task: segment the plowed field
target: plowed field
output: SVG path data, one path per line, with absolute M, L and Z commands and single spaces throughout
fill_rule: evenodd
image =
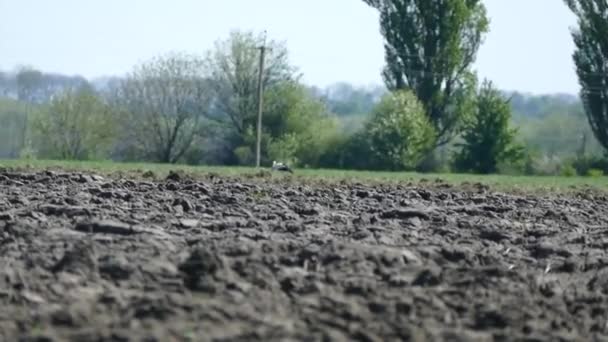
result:
M 587 192 L 556 195 L 518 195 L 493 192 L 484 186 L 454 187 L 440 183 L 405 185 L 306 182 L 286 179 L 207 177 L 193 179 L 175 174 L 158 181 L 106 178 L 84 173 L 22 172 L 0 171 L 0 341 L 201 341 L 222 340 L 393 341 L 594 340 L 608 339 L 608 206 L 606 194 Z

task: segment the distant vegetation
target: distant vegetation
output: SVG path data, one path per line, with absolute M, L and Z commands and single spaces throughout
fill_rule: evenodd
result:
M 608 49 L 594 49 L 592 45 L 606 35 L 584 40 L 595 21 L 584 21 L 593 7 L 576 7 L 592 0 L 566 1 L 581 19 L 582 31 L 573 32 L 578 50 L 575 60 L 584 87 L 582 97 L 566 94 L 532 95 L 496 89 L 490 80 L 479 80 L 471 67 L 478 49 L 490 27 L 483 4 L 478 1 L 421 2 L 410 0 L 363 0 L 380 13 L 380 24 L 385 41 L 386 67 L 383 72 L 385 85 L 361 87 L 342 82 L 325 88 L 304 84 L 298 69 L 291 64 L 286 43 L 270 40 L 263 81 L 265 91 L 262 143 L 262 163 L 267 166 L 274 160 L 281 160 L 301 168 L 318 168 L 440 172 L 498 173 L 540 175 L 599 175 L 608 173 L 608 163 L 605 153 L 608 72 L 592 71 L 604 66 L 587 65 L 585 55 Z M 250 166 L 255 162 L 258 60 L 262 36 L 254 32 L 234 31 L 202 56 L 172 53 L 155 57 L 136 66 L 127 75 L 88 80 L 82 77 L 53 74 L 27 67 L 0 73 L 0 158 L 25 158 L 175 163 L 206 165 Z
M 113 107 L 118 101 L 120 85 L 125 86 L 124 79 L 117 78 L 92 80 L 86 83 L 80 78 L 42 73 L 42 87 L 53 89 L 45 94 L 34 86 L 35 100 L 19 97 L 14 73 L 6 72 L 0 82 L 0 158 L 44 158 L 85 160 L 160 161 L 164 159 L 141 149 L 151 143 L 138 143 L 133 135 L 154 122 L 149 119 L 137 119 L 126 115 L 127 111 Z M 323 89 L 296 83 L 268 90 L 265 115 L 266 135 L 263 151 L 266 166 L 274 159 L 295 163 L 299 166 L 371 170 L 416 169 L 410 165 L 404 164 L 398 167 L 381 162 L 372 155 L 370 142 L 364 139 L 364 130 L 381 100 L 388 92 L 384 86 L 361 87 L 346 83 L 338 83 Z M 592 132 L 579 99 L 572 95 L 535 95 L 504 91 L 501 96 L 508 101 L 511 112 L 510 122 L 516 129 L 515 140 L 525 147 L 526 160 L 510 165 L 500 164 L 498 172 L 524 174 L 561 174 L 573 169 L 584 175 L 592 168 L 602 169 L 608 174 L 608 162 L 604 162 L 603 149 Z M 218 111 L 201 114 L 191 142 L 180 157 L 173 161 L 194 165 L 252 165 L 254 156 L 253 121 L 240 142 L 235 138 L 236 128 Z M 450 151 L 444 161 L 434 171 L 458 170 L 449 156 L 458 154 L 458 139 L 445 149 Z M 297 121 L 306 119 L 297 111 L 321 116 L 322 120 L 311 117 L 311 126 L 316 122 L 320 128 L 310 131 L 308 142 L 304 139 L 307 125 L 299 125 Z M 160 143 L 162 135 L 144 134 L 141 138 L 148 137 Z M 67 109 L 71 102 L 86 113 L 78 113 Z M 110 112 L 100 107 L 101 103 L 114 110 Z M 71 140 L 73 149 L 68 149 Z M 29 138 L 23 139 L 24 132 Z

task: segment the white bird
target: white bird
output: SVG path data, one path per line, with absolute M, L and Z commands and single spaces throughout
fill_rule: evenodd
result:
M 275 161 L 273 161 L 273 163 L 272 170 L 276 171 L 280 171 L 292 173 L 294 172 L 288 166 L 283 163 L 278 163 Z

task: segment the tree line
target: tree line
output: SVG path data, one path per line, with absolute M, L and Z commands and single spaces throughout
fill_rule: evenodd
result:
M 478 0 L 425 1 L 421 0 L 362 0 L 378 12 L 385 49 L 384 88 L 358 89 L 342 83 L 325 90 L 303 84 L 299 70 L 291 64 L 286 43 L 270 40 L 266 66 L 263 71 L 264 97 L 262 163 L 268 165 L 273 160 L 280 160 L 300 167 L 386 170 L 451 171 L 485 173 L 586 173 L 591 169 L 605 169 L 607 164 L 599 154 L 608 148 L 608 128 L 606 70 L 608 12 L 605 0 L 564 0 L 579 19 L 579 27 L 572 32 L 577 49 L 573 57 L 582 89 L 580 98 L 538 98 L 531 105 L 522 94 L 508 94 L 497 89 L 489 79 L 479 80 L 472 68 L 477 52 L 491 26 L 484 5 Z M 12 76 L 0 73 L 0 82 L 11 86 L 3 95 L 16 94 L 17 103 L 6 99 L 0 104 L 14 114 L 19 110 L 25 115 L 3 115 L 0 119 L 11 121 L 11 146 L 23 156 L 70 159 L 103 159 L 173 163 L 237 165 L 252 165 L 255 157 L 258 57 L 262 36 L 253 32 L 235 31 L 201 56 L 176 52 L 156 57 L 136 66 L 124 77 L 108 80 L 100 87 L 77 77 L 48 82 L 37 70 L 25 69 Z M 562 129 L 570 141 L 546 140 L 555 129 Z M 533 105 L 539 106 L 534 116 L 520 113 Z

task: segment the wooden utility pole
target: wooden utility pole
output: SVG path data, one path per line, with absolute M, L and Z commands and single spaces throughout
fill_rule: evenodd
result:
M 266 48 L 266 32 L 264 32 L 264 38 L 262 46 L 259 47 L 260 53 L 259 71 L 258 84 L 258 111 L 257 130 L 256 153 L 256 168 L 260 168 L 261 150 L 262 121 L 263 105 L 263 81 L 264 67 L 264 63 Z

